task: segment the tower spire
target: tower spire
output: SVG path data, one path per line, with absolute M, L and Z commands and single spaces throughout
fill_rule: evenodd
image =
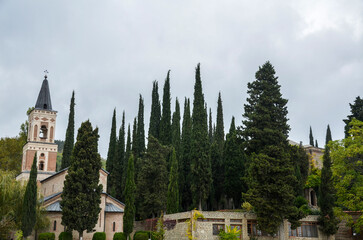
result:
M 52 110 L 51 100 L 50 95 L 49 84 L 47 79 L 47 75 L 48 71 L 46 70 L 45 69 L 45 74 L 43 82 L 38 96 L 37 101 L 35 105 L 35 109 L 50 110 Z

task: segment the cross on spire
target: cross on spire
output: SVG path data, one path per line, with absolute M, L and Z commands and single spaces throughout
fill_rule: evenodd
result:
M 44 72 L 45 74 L 45 78 L 47 78 L 47 74 L 50 73 L 46 70 Z

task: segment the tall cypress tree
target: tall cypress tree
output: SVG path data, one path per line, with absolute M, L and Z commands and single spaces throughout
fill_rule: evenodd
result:
M 210 192 L 212 179 L 211 166 L 209 152 L 208 126 L 207 119 L 207 113 L 205 107 L 204 96 L 202 90 L 202 86 L 200 74 L 200 64 L 197 65 L 196 72 L 196 79 L 194 89 L 194 100 L 193 104 L 192 125 L 192 135 L 191 160 L 192 158 L 191 167 L 191 171 L 192 181 L 191 188 L 193 195 L 195 204 L 199 206 L 199 210 L 202 210 L 202 205 L 208 197 Z
M 326 137 L 326 143 L 325 141 L 326 146 L 331 140 L 332 142 L 332 137 L 330 127 L 328 123 Z
M 233 116 L 231 122 L 229 132 L 226 137 L 226 141 L 224 145 L 224 163 L 225 177 L 224 182 L 225 192 L 228 198 L 233 198 L 233 208 L 239 207 L 241 202 L 241 193 L 247 191 L 247 187 L 245 182 L 242 180 L 245 175 L 245 168 L 246 156 L 244 153 L 242 146 L 242 139 L 239 138 L 237 132 L 235 125 L 235 119 Z
M 108 181 L 112 180 L 113 182 L 112 187 L 113 185 L 113 189 L 111 189 L 111 195 L 121 201 L 123 197 L 122 193 L 123 189 L 122 190 L 123 185 L 122 184 L 124 176 L 123 177 L 124 171 L 124 166 L 128 163 L 125 163 L 125 112 L 123 112 L 122 120 L 122 124 L 119 131 L 119 137 L 117 141 L 116 152 L 114 158 L 115 156 L 114 163 L 114 170 L 112 173 L 112 178 L 111 180 L 109 175 Z
M 167 196 L 167 214 L 176 213 L 179 211 L 179 198 L 178 177 L 178 162 L 174 148 L 171 155 L 171 167 L 169 177 L 169 182 Z
M 169 70 L 164 84 L 163 93 L 162 114 L 160 124 L 160 140 L 161 144 L 166 145 L 171 145 L 172 141 L 171 119 L 171 104 L 170 83 L 170 70 Z
M 180 105 L 178 99 L 179 98 L 176 98 L 175 107 L 175 112 L 173 113 L 172 120 L 172 144 L 176 152 L 176 157 L 179 162 L 180 154 L 181 137 L 180 128 L 180 118 L 181 120 L 180 113 Z
M 67 174 L 63 190 L 61 203 L 60 203 L 62 210 L 62 224 L 68 228 L 78 231 L 80 239 L 83 235 L 84 230 L 92 231 L 97 222 L 99 214 L 101 210 L 100 206 L 101 200 L 102 185 L 99 182 L 101 163 L 101 158 L 98 152 L 98 141 L 99 137 L 98 132 L 98 127 L 93 130 L 91 122 L 87 121 L 82 123 L 78 131 L 77 140 L 72 155 L 72 161 Z
M 139 100 L 138 121 L 137 122 L 137 137 L 136 135 L 137 143 L 138 147 L 137 148 L 138 151 L 136 157 L 138 158 L 142 157 L 143 154 L 145 150 L 145 138 L 144 119 L 144 101 L 140 93 Z
M 312 146 L 314 146 L 314 140 L 311 126 L 310 125 L 309 139 L 309 144 Z
M 35 154 L 33 159 L 33 163 L 31 169 L 28 183 L 27 184 L 22 207 L 22 221 L 21 230 L 23 231 L 23 235 L 25 238 L 30 235 L 35 225 L 36 221 L 36 215 L 37 193 L 37 154 Z
M 116 132 L 116 109 L 114 109 L 113 113 L 111 130 L 110 137 L 108 152 L 107 157 L 106 165 L 106 169 L 110 174 L 111 178 L 114 170 L 114 163 L 116 148 L 117 141 Z M 107 184 L 107 192 L 110 193 L 110 192 L 113 187 L 113 185 L 111 185 L 115 182 L 111 180 L 112 181 L 108 181 Z
M 191 143 L 192 127 L 192 123 L 190 111 L 190 100 L 185 97 L 184 107 L 183 120 L 182 125 L 181 148 L 181 154 L 179 162 L 179 181 L 180 200 L 181 208 L 184 210 L 189 210 L 191 205 L 192 205 L 191 184 Z
M 152 95 L 151 112 L 150 117 L 149 130 L 148 134 L 149 136 L 151 135 L 156 138 L 159 139 L 160 125 L 161 111 L 160 106 L 161 108 L 160 103 L 158 89 L 158 82 L 154 80 L 153 85 Z
M 74 109 L 75 103 L 74 92 L 73 90 L 72 94 L 70 106 L 70 110 L 68 122 L 68 126 L 67 127 L 65 140 L 63 152 L 61 167 L 62 170 L 70 165 L 71 156 L 74 145 Z
M 210 107 L 209 110 L 209 126 L 208 131 L 209 141 L 211 145 L 213 142 L 213 129 L 212 116 L 212 112 Z
M 338 228 L 339 221 L 335 215 L 333 209 L 335 205 L 335 191 L 333 183 L 333 177 L 331 167 L 331 163 L 330 152 L 329 148 L 326 144 L 325 151 L 323 157 L 323 166 L 321 174 L 321 183 L 319 187 L 319 193 L 318 204 L 320 208 L 320 215 L 318 219 L 322 231 L 328 236 L 333 235 L 337 232 Z
M 316 138 L 315 143 L 315 147 L 318 148 L 318 142 Z
M 363 121 L 363 97 L 362 99 L 359 95 L 355 100 L 353 104 L 349 104 L 351 109 L 351 115 L 348 115 L 346 119 L 343 120 L 345 124 L 345 137 L 347 138 L 349 135 L 349 131 L 351 127 L 349 124 L 353 119 L 354 118 L 360 121 Z
M 128 160 L 127 175 L 126 185 L 124 190 L 125 194 L 125 212 L 123 218 L 123 231 L 127 237 L 129 239 L 131 239 L 129 235 L 133 232 L 133 228 L 135 215 L 135 195 L 136 187 L 134 179 L 134 158 L 132 154 L 131 155 Z
M 132 154 L 134 155 L 134 159 L 138 154 L 139 153 L 138 146 L 140 146 L 136 143 L 138 143 L 137 136 L 137 118 L 135 117 L 134 119 L 132 133 Z
M 123 201 L 125 198 L 125 192 L 124 192 L 126 184 L 127 174 L 128 160 L 130 157 L 132 153 L 131 150 L 131 139 L 130 124 L 128 124 L 127 138 L 126 145 L 125 158 L 125 163 L 123 169 L 122 187 L 122 191 Z
M 272 234 L 276 233 L 283 220 L 288 218 L 293 227 L 298 224 L 298 219 L 299 211 L 294 204 L 295 197 L 293 185 L 297 183 L 293 163 L 287 151 L 288 143 L 287 138 L 290 127 L 287 123 L 287 100 L 282 97 L 274 68 L 268 61 L 256 72 L 256 80 L 248 84 L 248 92 L 249 96 L 245 105 L 245 116 L 243 133 L 246 140 L 247 151 L 251 158 L 249 164 L 248 177 L 249 189 L 247 193 L 242 196 L 254 206 L 259 226 L 262 230 Z

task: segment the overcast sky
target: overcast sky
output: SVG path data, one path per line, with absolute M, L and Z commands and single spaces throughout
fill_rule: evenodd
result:
M 288 99 L 289 122 L 291 129 L 289 139 L 307 144 L 310 125 L 321 147 L 325 143 L 326 124 L 330 124 L 334 140 L 344 138 L 344 125 L 342 121 L 350 112 L 349 104 L 358 96 L 363 96 L 363 0 L 340 1 L 336 0 L 266 1 L 225 0 L 221 1 L 211 0 L 157 1 L 116 0 L 102 1 L 96 0 L 58 1 L 40 0 L 36 1 L 10 0 L 0 0 L 0 137 L 17 136 L 21 123 L 25 121 L 28 107 L 34 106 L 44 77 L 43 71 L 47 69 L 53 108 L 58 111 L 56 134 L 56 139 L 64 139 L 68 118 L 71 93 L 75 89 L 76 107 L 76 128 L 87 119 L 100 129 L 99 151 L 103 157 L 107 156 L 112 114 L 113 108 L 117 109 L 117 125 L 120 126 L 122 111 L 126 111 L 126 120 L 129 124 L 137 114 L 139 93 L 145 98 L 145 132 L 147 133 L 150 113 L 152 82 L 156 79 L 159 83 L 159 93 L 162 98 L 162 90 L 167 71 L 171 70 L 172 109 L 177 96 L 183 106 L 184 97 L 193 98 L 195 67 L 200 61 L 203 89 L 206 102 L 212 109 L 214 121 L 216 110 L 218 91 L 222 94 L 225 127 L 227 132 L 233 114 L 236 118 L 236 124 L 241 125 L 247 94 L 247 83 L 253 81 L 257 68 L 269 60 L 275 68 L 284 98 Z

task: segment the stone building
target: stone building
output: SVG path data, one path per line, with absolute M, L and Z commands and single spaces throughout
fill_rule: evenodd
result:
M 48 81 L 45 75 L 34 109 L 30 112 L 28 120 L 28 134 L 27 143 L 23 146 L 22 172 L 15 178 L 20 181 L 26 181 L 28 180 L 35 153 L 37 153 L 37 167 L 38 173 L 37 178 L 38 184 L 38 188 L 43 199 L 43 205 L 47 212 L 46 216 L 50 219 L 50 227 L 44 232 L 54 232 L 57 240 L 60 233 L 65 230 L 61 223 L 62 213 L 60 205 L 65 178 L 68 172 L 67 168 L 56 173 L 56 161 L 58 148 L 54 141 L 57 112 L 52 107 Z M 101 202 L 100 207 L 101 209 L 97 223 L 94 228 L 94 231 L 106 233 L 107 240 L 111 240 L 115 232 L 123 232 L 123 217 L 125 205 L 121 202 L 106 193 L 107 179 L 109 173 L 105 169 L 100 169 L 100 177 L 99 181 L 103 186 L 103 191 L 101 195 Z M 84 232 L 83 239 L 88 240 L 92 239 L 93 233 L 88 233 Z M 74 231 L 73 238 L 78 240 L 78 233 Z

